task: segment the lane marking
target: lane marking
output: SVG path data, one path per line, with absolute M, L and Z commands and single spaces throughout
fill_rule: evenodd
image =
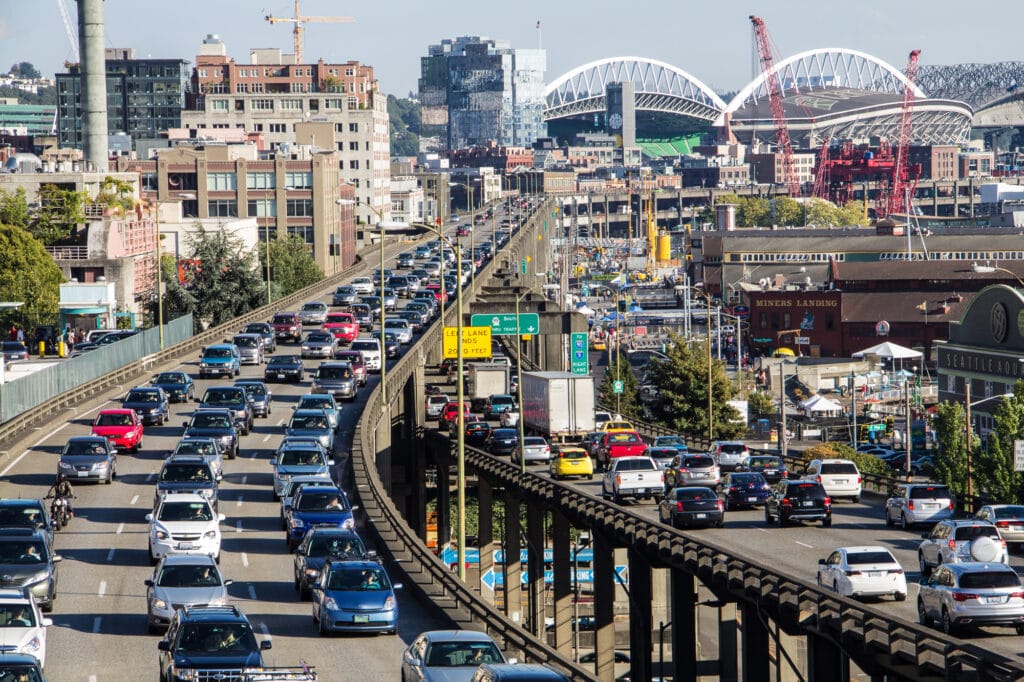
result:
M 241 507 L 243 504 L 243 497 L 244 496 L 240 495 L 236 502 L 236 507 Z
M 157 472 L 153 471 L 155 472 L 148 473 L 146 481 L 150 483 L 154 481 L 157 475 Z
M 130 505 L 134 505 L 138 502 L 139 498 L 139 495 L 134 495 L 130 501 Z
M 103 598 L 105 595 L 107 585 L 106 581 L 100 581 L 99 586 L 98 593 L 98 597 Z
M 249 563 L 248 556 L 246 552 L 242 552 L 241 554 L 241 558 L 243 566 L 243 567 L 247 568 L 249 567 Z
M 763 528 L 758 527 L 754 529 L 756 530 L 763 533 L 768 533 L 769 531 Z
M 118 526 L 116 530 L 116 534 L 119 534 L 123 533 L 125 527 L 125 523 L 121 522 Z
M 265 623 L 261 623 L 260 625 L 260 629 L 262 633 L 266 636 L 270 636 L 269 630 L 266 624 Z
M 236 524 L 236 528 L 235 532 L 238 533 L 243 533 L 242 522 L 240 519 Z
M 283 425 L 285 420 L 282 417 L 277 423 L 276 425 L 279 426 Z
M 101 628 L 102 617 L 98 616 L 94 618 L 92 632 L 97 635 L 100 632 Z M 95 679 L 94 676 L 89 679 Z
M 270 439 L 272 434 L 268 434 L 263 437 L 262 442 L 266 442 Z
M 97 682 L 97 676 L 95 675 L 90 675 L 88 679 L 88 682 Z
M 251 600 L 255 601 L 257 598 L 255 588 L 251 583 L 248 587 L 248 589 L 249 595 Z
M 804 547 L 813 549 L 814 548 L 812 545 L 808 544 L 798 541 L 794 541 L 795 543 Z
M 106 559 L 106 560 L 109 564 L 113 559 L 115 552 L 115 548 L 111 548 L 108 552 Z
M 244 474 L 241 479 L 241 485 L 246 485 L 247 483 L 247 474 Z

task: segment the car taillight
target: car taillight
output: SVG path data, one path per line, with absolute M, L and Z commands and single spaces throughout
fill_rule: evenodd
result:
M 684 507 L 684 503 L 681 501 L 677 501 L 676 506 L 676 510 L 677 512 L 681 512 L 685 510 Z
M 896 568 L 894 569 L 888 569 L 887 573 L 892 574 L 903 574 L 904 572 L 902 568 Z
M 858 476 L 857 481 L 858 485 L 862 484 L 863 480 L 864 479 L 860 476 Z
M 1006 521 L 999 521 L 994 524 L 999 528 L 1007 528 L 1011 526 L 1010 522 Z
M 826 496 L 824 499 L 824 506 L 829 507 L 831 504 L 831 498 Z
M 974 593 L 958 592 L 952 592 L 951 595 L 954 600 L 959 602 L 963 602 L 972 599 L 978 599 L 979 595 Z
M 784 497 L 781 501 L 780 505 L 787 507 L 791 506 L 792 504 L 790 498 L 786 497 Z
M 681 467 L 676 470 L 680 473 L 689 473 L 689 469 L 684 467 Z
M 718 501 L 717 499 L 717 507 L 719 511 L 724 511 L 724 504 L 723 500 L 719 499 Z
M 862 572 L 858 570 L 846 570 L 845 573 L 848 576 L 857 576 L 862 575 Z
M 737 490 L 738 489 L 734 486 L 730 486 L 729 489 L 730 492 L 736 492 Z
M 762 484 L 761 488 L 764 490 L 769 490 L 771 489 L 769 484 L 765 483 L 766 484 Z
M 1024 599 L 1024 592 L 1020 591 L 1016 592 L 1014 592 L 1007 596 L 1010 598 L 1020 598 Z
M 821 475 L 817 475 L 815 478 L 815 479 L 819 484 L 822 482 L 822 478 Z
M 781 478 L 788 478 L 788 470 L 785 470 L 781 472 Z
M 948 541 L 948 548 L 952 550 L 956 548 L 956 541 L 952 539 Z
M 908 510 L 914 510 L 914 504 L 913 500 L 909 500 L 907 504 Z
M 952 512 L 953 510 L 954 512 L 954 504 L 952 500 L 950 500 L 950 502 L 948 504 L 948 510 Z

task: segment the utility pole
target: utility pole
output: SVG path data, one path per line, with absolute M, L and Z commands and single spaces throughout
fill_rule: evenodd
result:
M 780 386 L 779 385 L 780 397 L 780 428 L 779 439 L 781 455 L 784 459 L 787 455 L 787 440 L 786 436 L 787 432 L 785 402 L 785 377 L 784 375 L 785 361 L 781 360 L 779 364 Z
M 973 495 L 972 454 L 972 440 L 973 436 L 972 432 L 971 411 L 971 381 L 969 378 L 965 380 L 965 421 L 966 443 L 967 483 L 967 494 L 973 506 Z

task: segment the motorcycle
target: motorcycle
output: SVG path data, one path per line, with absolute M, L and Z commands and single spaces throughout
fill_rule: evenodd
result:
M 68 524 L 70 520 L 69 501 L 65 496 L 53 497 L 50 506 L 51 519 L 55 529 L 59 530 Z

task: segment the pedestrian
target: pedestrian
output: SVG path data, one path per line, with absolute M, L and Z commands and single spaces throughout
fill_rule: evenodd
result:
M 17 329 L 16 340 L 24 345 L 25 337 L 23 328 L 19 326 Z
M 14 324 L 12 326 L 9 333 L 9 337 L 11 341 L 16 341 L 17 339 L 17 328 Z

